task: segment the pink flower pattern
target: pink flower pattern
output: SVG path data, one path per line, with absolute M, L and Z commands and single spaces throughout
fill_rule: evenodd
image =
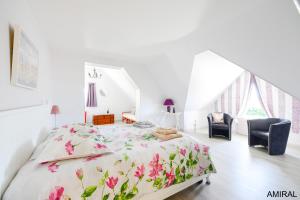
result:
M 135 175 L 134 176 L 140 179 L 141 178 L 144 176 L 145 168 L 143 163 L 141 166 L 140 164 L 139 168 L 138 166 L 136 172 L 135 170 Z
M 195 144 L 194 145 L 194 150 L 198 152 L 200 151 L 200 148 L 198 143 L 197 143 Z
M 58 186 L 56 186 L 50 193 L 49 198 L 47 199 L 52 200 L 61 200 L 61 198 L 64 192 L 64 187 Z
M 136 177 L 135 182 L 129 182 L 127 187 L 136 187 L 141 181 L 146 181 L 152 184 L 152 187 L 158 190 L 191 178 L 196 174 L 200 175 L 213 172 L 215 168 L 211 165 L 203 167 L 199 161 L 201 157 L 199 156 L 209 155 L 209 147 L 204 145 L 200 145 L 196 143 L 191 143 L 180 146 L 173 144 L 168 144 L 159 146 L 169 154 L 166 158 L 164 154 L 155 153 L 149 162 L 147 167 L 144 163 L 136 164 L 139 162 L 135 161 L 131 162 L 130 169 L 118 171 L 118 176 L 112 176 L 112 175 L 109 169 L 102 169 L 102 167 L 97 166 L 96 168 L 97 172 L 102 173 L 102 187 L 108 186 L 107 187 L 104 194 L 119 195 L 122 190 L 118 191 L 116 189 L 118 184 L 123 187 L 124 183 L 123 181 L 131 181 L 130 176 Z M 61 200 L 65 198 L 70 198 L 63 192 L 66 192 L 64 187 L 56 186 L 49 194 L 49 200 Z M 75 170 L 74 174 L 81 182 L 83 191 L 88 188 L 83 180 L 84 175 L 86 176 L 82 168 L 80 168 Z M 78 144 L 72 144 L 71 139 L 65 143 L 65 149 L 68 155 L 73 155 L 75 148 Z M 57 172 L 60 166 L 57 162 L 47 163 L 48 171 L 52 173 Z M 92 144 L 94 149 L 104 149 L 108 147 L 105 144 L 106 142 L 101 143 L 102 140 L 95 140 L 98 141 Z M 85 136 L 94 133 L 98 134 L 98 130 L 90 126 L 84 130 L 86 134 L 78 134 L 78 136 L 82 135 Z M 95 154 L 84 158 L 84 161 L 89 161 L 96 160 L 104 155 L 101 154 Z M 74 130 L 77 127 L 69 127 L 66 125 L 62 127 L 64 128 L 72 134 L 80 133 L 81 129 Z M 149 143 L 143 141 L 135 144 L 144 148 L 148 148 Z M 63 135 L 58 135 L 54 140 L 59 141 L 63 141 Z M 168 152 L 168 146 L 175 147 L 172 152 Z M 127 158 L 120 160 L 124 163 L 128 161 L 128 155 Z M 130 192 L 133 188 L 128 188 L 124 193 Z M 125 133 L 129 138 L 133 138 L 130 133 Z M 106 191 L 110 189 L 113 190 L 108 193 Z M 208 160 L 211 158 L 205 156 Z M 201 154 L 199 154 L 200 150 L 201 146 Z M 142 141 L 144 138 L 140 137 Z M 101 187 L 100 185 L 95 188 Z M 175 157 L 174 154 L 178 154 Z
M 74 145 L 72 145 L 70 140 L 66 143 L 65 144 L 65 149 L 68 154 L 68 155 L 72 155 L 74 152 Z
M 93 129 L 92 129 L 88 132 L 91 133 L 97 133 L 97 131 Z
M 70 130 L 71 135 L 75 134 L 77 132 L 73 126 Z
M 52 162 L 54 163 L 50 163 L 48 166 L 48 170 L 52 173 L 58 172 L 57 171 L 59 167 L 60 166 L 56 163 L 58 162 Z
M 183 156 L 187 155 L 186 154 L 186 149 L 182 148 L 180 148 L 180 154 Z
M 204 155 L 208 155 L 209 149 L 209 147 L 205 145 L 203 147 L 203 151 Z
M 103 144 L 97 143 L 94 147 L 94 148 L 99 149 L 103 149 L 107 148 L 107 146 Z
M 86 157 L 85 161 L 89 161 L 96 160 L 98 158 L 102 157 L 102 154 L 96 154 L 98 155 L 94 155 Z
M 76 170 L 76 175 L 78 179 L 82 180 L 83 178 L 83 172 L 82 168 Z
M 163 167 L 161 163 L 159 163 L 159 155 L 160 154 L 156 153 L 153 158 L 151 162 L 150 160 L 149 166 L 151 167 L 149 174 L 149 175 L 153 180 L 156 179 L 157 176 L 159 176 L 159 172 L 163 170 Z
M 166 176 L 167 180 L 166 187 L 168 187 L 173 184 L 173 183 L 175 179 L 174 169 L 172 167 L 170 171 L 171 172 L 166 172 Z
M 107 186 L 111 189 L 114 189 L 115 185 L 116 186 L 118 182 L 118 177 L 114 178 L 115 177 L 109 177 L 107 182 L 106 180 L 106 182 Z

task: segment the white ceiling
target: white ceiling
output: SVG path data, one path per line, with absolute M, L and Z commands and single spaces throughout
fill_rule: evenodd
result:
M 228 0 L 224 1 L 216 0 L 130 0 L 124 1 L 106 0 L 27 0 L 30 4 L 37 21 L 54 53 L 64 50 L 70 52 L 77 52 L 76 56 L 80 56 L 87 61 L 86 57 L 91 56 L 108 59 L 122 63 L 136 63 L 148 68 L 144 73 L 150 73 L 165 95 L 175 99 L 180 111 L 184 108 L 192 70 L 194 56 L 207 50 L 211 50 L 219 55 L 270 82 L 290 94 L 300 98 L 300 91 L 295 83 L 300 75 L 299 47 L 300 39 L 300 17 L 293 0 Z
M 196 29 L 203 10 L 206 8 L 203 0 L 190 0 L 186 1 L 178 0 L 129 0 L 125 1 L 109 0 L 28 0 L 34 13 L 48 40 L 52 48 L 64 48 L 71 50 L 75 49 L 80 50 L 87 49 L 93 51 L 119 54 L 126 53 L 130 50 L 153 45 L 178 39 L 187 35 Z

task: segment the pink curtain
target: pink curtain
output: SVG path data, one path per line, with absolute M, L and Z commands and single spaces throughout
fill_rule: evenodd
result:
M 249 72 L 245 72 L 243 78 L 244 78 L 244 82 L 242 94 L 242 99 L 240 109 L 238 113 L 237 111 L 237 116 L 241 116 L 239 115 L 243 114 L 244 110 L 246 107 L 250 92 L 251 84 L 253 77 Z
M 292 102 L 292 129 L 294 133 L 299 133 L 300 131 L 300 101 L 297 99 L 293 97 Z
M 97 107 L 97 103 L 96 88 L 95 83 L 89 83 L 88 94 L 86 106 L 89 107 Z
M 285 118 L 286 116 L 286 100 L 285 93 L 283 91 L 279 90 L 278 91 L 278 104 L 279 112 L 278 110 L 279 114 L 278 112 L 279 115 L 277 115 L 281 118 Z
M 291 120 L 292 124 L 291 132 L 296 133 L 300 133 L 300 100 L 288 94 L 277 88 L 271 84 L 261 79 L 256 76 L 252 75 L 248 72 L 245 72 L 232 83 L 219 97 L 214 103 L 215 111 L 220 111 L 230 113 L 234 117 L 239 117 L 244 111 L 247 104 L 247 101 L 249 98 L 250 87 L 255 87 L 258 93 L 259 100 L 264 109 L 269 117 L 278 117 Z

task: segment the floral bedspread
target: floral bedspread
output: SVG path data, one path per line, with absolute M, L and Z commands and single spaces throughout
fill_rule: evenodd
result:
M 34 159 L 30 160 L 22 167 L 4 195 L 4 200 L 30 199 L 33 200 L 40 200 L 81 199 L 85 200 L 130 199 L 138 199 L 144 195 L 163 189 L 201 175 L 215 172 L 215 168 L 211 161 L 208 146 L 199 144 L 197 141 L 185 134 L 183 137 L 164 142 L 159 141 L 151 135 L 153 129 L 142 129 L 136 128 L 131 125 L 89 126 L 82 124 L 74 124 L 72 125 L 64 126 L 57 130 L 53 130 L 48 139 L 52 137 L 57 137 L 59 130 L 66 129 L 82 134 L 93 134 L 95 140 L 98 140 L 112 150 L 113 153 L 102 155 L 98 155 L 75 159 L 51 162 L 51 163 L 40 164 Z

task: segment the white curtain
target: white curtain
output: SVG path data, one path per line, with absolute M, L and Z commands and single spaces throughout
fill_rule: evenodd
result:
M 261 103 L 264 108 L 266 112 L 269 117 L 274 117 L 274 107 L 273 90 L 273 86 L 267 82 L 262 79 L 261 79 L 256 76 L 254 81 L 255 85 L 256 86 L 259 93 Z
M 245 72 L 240 75 L 220 96 L 215 102 L 214 104 L 215 106 L 214 111 L 219 112 L 224 112 L 229 114 L 234 117 L 235 117 L 239 116 L 242 112 L 246 105 L 246 99 L 247 99 L 249 95 L 251 79 L 251 75 L 250 73 L 245 71 Z

